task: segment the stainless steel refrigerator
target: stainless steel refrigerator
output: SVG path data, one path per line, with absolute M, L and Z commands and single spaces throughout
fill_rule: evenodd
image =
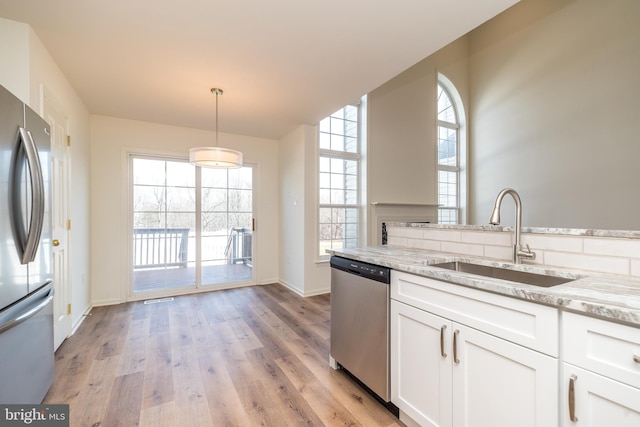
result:
M 49 126 L 42 118 L 7 90 L 0 85 L 0 404 L 40 404 L 52 383 L 54 371 L 52 258 L 51 245 L 51 144 Z

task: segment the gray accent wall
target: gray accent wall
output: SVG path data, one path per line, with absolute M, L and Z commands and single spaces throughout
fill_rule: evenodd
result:
M 445 74 L 460 90 L 468 116 L 468 224 L 486 224 L 496 196 L 503 187 L 512 187 L 518 191 L 523 201 L 523 225 L 534 227 L 615 229 L 640 230 L 640 3 L 636 0 L 524 0 L 375 90 L 369 95 L 369 201 L 391 202 L 393 198 L 415 203 L 436 202 L 435 147 L 435 88 L 438 72 Z M 502 214 L 503 225 L 513 225 L 513 203 L 506 199 Z
M 636 0 L 617 0 L 609 2 L 598 0 L 525 0 L 474 31 L 470 37 L 471 139 L 471 187 L 472 223 L 480 223 L 488 218 L 496 195 L 502 187 L 509 186 L 519 191 L 524 207 L 523 224 L 536 227 L 622 229 L 640 229 L 640 3 Z

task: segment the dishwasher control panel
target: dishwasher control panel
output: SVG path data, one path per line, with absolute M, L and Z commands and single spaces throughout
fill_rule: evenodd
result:
M 336 256 L 332 256 L 330 260 L 330 264 L 332 268 L 336 268 L 340 270 L 348 272 L 381 282 L 389 284 L 390 282 L 390 269 L 386 267 L 380 266 L 359 261 L 356 261 Z

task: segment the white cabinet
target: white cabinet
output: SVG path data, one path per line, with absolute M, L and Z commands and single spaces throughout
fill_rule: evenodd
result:
M 391 300 L 391 388 L 392 402 L 411 418 L 423 426 L 452 426 L 452 382 L 451 331 L 452 323 L 448 320 L 399 302 Z M 441 339 L 446 348 L 444 358 L 439 349 Z
M 572 313 L 563 313 L 563 343 L 564 357 L 562 387 L 563 404 L 562 425 L 566 427 L 597 427 L 601 426 L 632 427 L 640 427 L 640 329 Z
M 458 326 L 454 324 L 454 334 L 459 330 L 457 341 L 458 352 L 458 363 L 454 359 L 453 380 L 453 427 L 487 426 L 549 427 L 558 426 L 558 403 L 557 396 L 558 360 L 466 326 Z
M 500 296 L 457 286 L 418 276 L 392 271 L 391 331 L 392 401 L 401 409 L 401 419 L 410 425 L 413 421 L 422 426 L 463 427 L 479 426 L 506 427 L 518 426 L 549 427 L 558 426 L 558 371 L 557 348 L 557 310 Z M 504 339 L 502 335 L 527 343 L 531 347 L 539 346 L 551 352 L 551 356 Z M 549 325 L 556 329 L 540 331 L 540 325 Z

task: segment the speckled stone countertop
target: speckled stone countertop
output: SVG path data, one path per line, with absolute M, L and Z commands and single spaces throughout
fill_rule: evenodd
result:
M 330 254 L 387 267 L 401 271 L 441 280 L 457 285 L 467 286 L 521 299 L 557 307 L 561 309 L 587 314 L 640 327 L 640 282 L 625 276 L 618 276 L 564 269 L 548 268 L 523 264 L 515 265 L 511 263 L 425 250 L 385 245 L 349 249 L 329 250 Z M 575 280 L 548 288 L 480 276 L 431 266 L 431 265 L 451 261 L 471 262 L 484 265 L 568 278 Z
M 522 233 L 560 235 L 583 236 L 612 237 L 617 238 L 629 238 L 640 239 L 640 231 L 636 230 L 616 230 L 594 229 L 547 228 L 539 227 L 522 227 Z M 386 226 L 408 227 L 417 228 L 451 229 L 471 231 L 513 231 L 513 227 L 509 226 L 493 225 L 453 225 L 429 223 L 411 222 L 387 222 Z

